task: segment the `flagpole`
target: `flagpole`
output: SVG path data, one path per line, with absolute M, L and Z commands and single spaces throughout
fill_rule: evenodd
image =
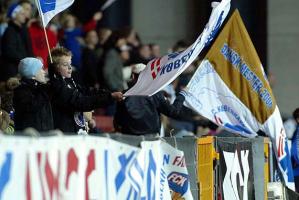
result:
M 43 28 L 45 37 L 48 50 L 50 61 L 51 65 L 53 62 L 51 52 L 49 43 L 48 38 L 46 31 L 46 29 L 44 25 L 44 20 L 42 14 L 41 8 L 39 0 L 35 0 L 40 16 L 42 23 Z
M 48 50 L 49 54 L 50 61 L 51 65 L 53 62 L 50 48 L 47 35 L 45 27 L 43 25 L 43 28 L 46 40 Z

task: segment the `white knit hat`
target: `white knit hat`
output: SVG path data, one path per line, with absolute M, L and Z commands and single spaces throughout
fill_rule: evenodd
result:
M 18 69 L 19 73 L 21 76 L 29 79 L 33 77 L 37 74 L 40 69 L 42 69 L 43 65 L 43 64 L 39 59 L 31 57 L 27 57 L 23 59 L 19 62 Z

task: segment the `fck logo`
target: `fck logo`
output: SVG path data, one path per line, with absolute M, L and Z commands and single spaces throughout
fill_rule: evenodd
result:
M 161 59 L 162 58 L 158 58 L 158 59 L 153 60 L 151 64 L 151 74 L 153 79 L 155 79 L 160 71 L 161 69 L 160 63 Z

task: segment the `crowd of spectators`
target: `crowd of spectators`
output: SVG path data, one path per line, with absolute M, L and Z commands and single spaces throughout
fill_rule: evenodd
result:
M 184 97 L 180 94 L 176 96 L 187 84 L 195 70 L 196 63 L 190 67 L 177 79 L 163 90 L 152 97 L 135 97 L 123 99 L 122 94 L 131 86 L 140 71 L 136 74 L 137 64 L 147 64 L 150 60 L 161 56 L 160 47 L 157 43 L 143 43 L 135 29 L 128 27 L 120 27 L 116 31 L 105 27 L 99 25 L 104 13 L 95 11 L 90 19 L 85 19 L 83 24 L 71 11 L 65 11 L 55 17 L 45 29 L 48 39 L 49 46 L 52 51 L 52 63 L 49 57 L 49 53 L 42 24 L 35 5 L 29 0 L 9 0 L 1 2 L 0 23 L 0 98 L 1 108 L 0 127 L 2 132 L 9 134 L 23 130 L 28 127 L 32 127 L 41 132 L 58 129 L 66 133 L 76 134 L 80 132 L 100 133 L 100 124 L 96 124 L 94 116 L 100 115 L 114 117 L 114 130 L 131 134 L 173 133 L 177 135 L 191 135 L 198 133 L 213 134 L 217 128 L 214 124 L 196 115 L 190 110 L 183 106 Z M 170 50 L 175 52 L 184 50 L 190 45 L 181 39 Z M 170 120 L 161 114 L 176 118 Z M 134 126 L 141 127 L 141 130 L 134 129 Z M 203 128 L 208 128 L 206 132 Z

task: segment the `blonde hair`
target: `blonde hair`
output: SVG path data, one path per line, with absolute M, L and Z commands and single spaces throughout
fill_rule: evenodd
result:
M 71 50 L 70 52 L 68 49 L 67 49 L 63 47 L 56 47 L 52 49 L 51 52 L 52 60 L 54 65 L 56 65 L 60 62 L 60 58 L 63 56 L 72 56 Z M 51 60 L 49 59 L 48 59 L 49 61 Z
M 53 63 L 52 64 L 49 57 L 48 60 L 48 71 L 50 79 L 51 79 L 55 76 L 53 75 L 56 74 L 57 66 L 60 62 L 61 57 L 66 56 L 68 57 L 73 55 L 72 54 L 71 51 L 63 47 L 56 47 L 51 50 L 51 54 Z

